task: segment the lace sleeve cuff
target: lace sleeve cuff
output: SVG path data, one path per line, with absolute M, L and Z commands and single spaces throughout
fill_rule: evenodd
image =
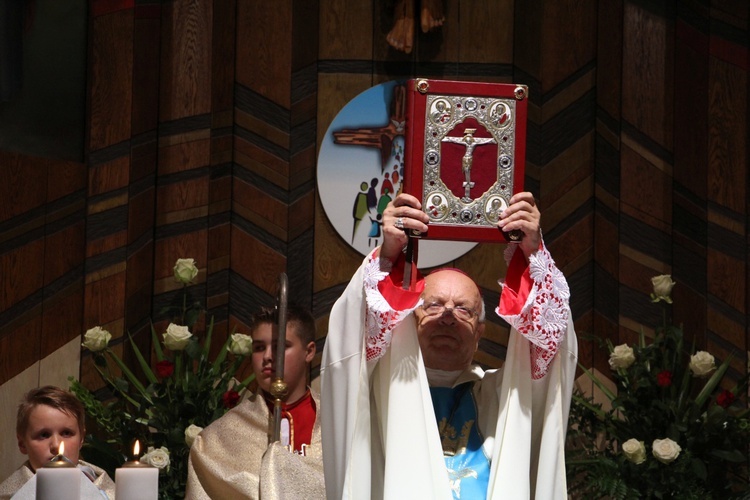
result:
M 392 330 L 423 302 L 420 298 L 421 290 L 411 292 L 407 291 L 395 290 L 393 286 L 388 286 L 383 283 L 389 275 L 392 265 L 389 260 L 371 257 L 365 266 L 364 289 L 367 308 L 365 323 L 366 339 L 365 343 L 366 357 L 367 361 L 377 360 L 385 353 L 391 341 Z
M 533 379 L 540 379 L 546 374 L 567 329 L 570 293 L 568 285 L 563 274 L 556 266 L 543 241 L 538 251 L 529 257 L 528 267 L 522 274 L 516 269 L 509 269 L 508 274 L 516 276 L 514 285 L 518 287 L 515 291 L 508 282 L 502 283 L 503 287 L 500 304 L 496 312 L 531 343 L 530 353 Z M 518 255 L 514 255 L 511 261 L 511 267 L 520 265 L 515 260 Z

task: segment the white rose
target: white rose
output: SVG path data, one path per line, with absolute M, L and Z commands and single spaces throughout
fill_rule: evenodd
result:
M 672 303 L 671 294 L 672 287 L 676 284 L 672 280 L 670 275 L 660 275 L 651 278 L 653 288 L 653 292 L 651 295 L 652 302 L 657 302 L 661 300 L 671 304 Z
M 662 439 L 664 440 L 656 439 L 652 445 L 652 452 L 654 457 L 661 462 L 667 465 L 677 459 L 681 451 L 681 447 L 675 442 L 668 438 Z
M 112 337 L 110 333 L 106 330 L 101 328 L 99 325 L 88 330 L 85 334 L 85 339 L 82 345 L 93 352 L 97 352 L 106 348 Z
M 184 284 L 191 283 L 195 278 L 199 272 L 197 267 L 196 267 L 194 259 L 190 258 L 186 259 L 177 259 L 174 268 L 174 274 L 175 280 Z
M 202 427 L 191 424 L 185 429 L 184 433 L 185 437 L 185 441 L 188 447 L 191 447 L 195 439 L 200 433 L 203 429 Z
M 694 377 L 704 377 L 711 373 L 716 368 L 714 356 L 705 351 L 699 351 L 692 355 L 690 359 L 689 367 L 692 372 Z
M 153 447 L 149 447 L 146 454 L 142 456 L 140 461 L 144 463 L 155 467 L 159 469 L 168 469 L 170 462 L 170 455 L 169 450 L 163 446 L 157 449 Z
M 609 358 L 609 364 L 612 369 L 626 369 L 634 363 L 635 358 L 633 349 L 626 344 L 622 344 L 615 347 Z
M 243 356 L 250 354 L 252 350 L 252 337 L 244 334 L 232 334 L 230 343 L 227 349 L 233 354 Z
M 170 323 L 165 334 L 163 333 L 164 343 L 167 348 L 173 351 L 184 350 L 192 336 L 187 326 L 183 326 Z
M 646 459 L 646 450 L 643 442 L 633 438 L 632 438 L 622 444 L 622 452 L 628 460 L 635 464 L 643 463 Z

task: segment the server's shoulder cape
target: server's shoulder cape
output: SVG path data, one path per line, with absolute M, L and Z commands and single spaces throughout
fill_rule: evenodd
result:
M 196 438 L 192 445 L 189 459 L 186 498 L 191 499 L 244 498 L 257 499 L 263 493 L 263 498 L 276 498 L 281 488 L 289 487 L 291 492 L 298 491 L 298 481 L 304 489 L 306 498 L 321 498 L 323 487 L 320 421 L 320 403 L 317 394 L 312 393 L 317 411 L 311 442 L 307 449 L 307 456 L 293 455 L 280 446 L 269 445 L 269 431 L 270 413 L 262 395 L 254 394 L 204 429 Z M 285 473 L 295 469 L 295 474 L 287 478 Z M 270 491 L 276 491 L 277 495 L 272 495 Z

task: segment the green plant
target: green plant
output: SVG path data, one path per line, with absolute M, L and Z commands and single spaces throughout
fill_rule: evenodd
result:
M 607 410 L 579 392 L 574 393 L 570 414 L 566 455 L 569 489 L 572 496 L 582 498 L 652 498 L 707 499 L 746 498 L 749 493 L 747 480 L 748 442 L 750 435 L 749 411 L 746 404 L 747 376 L 730 390 L 722 389 L 721 384 L 731 361 L 728 357 L 718 367 L 711 353 L 686 348 L 683 330 L 667 321 L 667 305 L 664 304 L 663 324 L 656 328 L 653 340 L 648 344 L 642 331 L 637 346 L 605 344 L 610 354 L 609 361 L 617 393 L 611 391 L 592 371 L 580 366 L 610 402 L 612 408 Z M 657 292 L 657 280 L 652 300 L 672 303 L 668 292 Z
M 203 341 L 199 342 L 190 330 L 199 315 L 193 313 L 194 305 L 188 307 L 186 298 L 177 317 L 194 322 L 188 325 L 170 324 L 163 336 L 163 347 L 152 325 L 152 338 L 156 361 L 152 366 L 131 339 L 131 346 L 146 380 L 142 380 L 109 348 L 110 333 L 97 326 L 87 331 L 83 346 L 92 351 L 95 367 L 115 397 L 106 403 L 99 401 L 83 384 L 71 379 L 71 389 L 83 403 L 88 415 L 105 438 L 87 437 L 88 456 L 94 455 L 107 468 L 117 467 L 132 455 L 132 444 L 136 438 L 145 452 L 139 459 L 160 468 L 159 495 L 163 499 L 184 498 L 190 444 L 197 433 L 238 403 L 242 393 L 253 379 L 253 375 L 240 382 L 234 378 L 245 356 L 251 353 L 251 337 L 241 334 L 231 334 L 214 359 L 210 359 L 213 328 L 213 320 L 208 324 Z M 175 267 L 175 277 L 186 286 L 198 272 L 179 264 L 189 259 L 179 259 Z M 122 375 L 118 375 L 112 367 L 117 367 Z

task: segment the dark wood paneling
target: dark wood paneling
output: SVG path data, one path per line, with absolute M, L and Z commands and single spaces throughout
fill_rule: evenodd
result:
M 709 64 L 709 69 L 708 166 L 708 198 L 731 210 L 744 214 L 747 189 L 747 169 L 748 161 L 747 144 L 748 130 L 747 109 L 748 101 L 747 97 L 748 89 L 747 68 L 740 68 L 716 59 L 712 58 Z
M 162 123 L 192 116 L 211 112 L 211 69 L 213 13 L 212 6 L 213 2 L 206 1 L 179 0 L 162 4 L 161 35 L 161 58 L 159 118 Z
M 674 27 L 670 21 L 642 7 L 626 2 L 624 12 L 622 67 L 622 118 L 637 128 L 662 147 L 671 151 L 673 138 L 674 86 L 673 74 L 674 52 Z
M 675 124 L 691 123 L 691 127 L 676 126 L 674 152 L 675 162 L 674 179 L 697 196 L 705 200 L 707 192 L 707 186 L 709 111 L 709 74 L 708 55 L 709 37 L 683 21 L 678 21 L 676 28 L 676 81 L 680 83 L 675 86 Z
M 274 249 L 238 228 L 233 228 L 231 236 L 232 242 L 232 250 L 231 254 L 232 264 L 232 270 L 250 281 L 270 295 L 274 296 L 278 287 L 278 274 L 286 270 L 286 259 Z
M 290 98 L 292 59 L 292 42 L 289 29 L 292 21 L 292 0 L 283 0 L 272 2 L 252 0 L 238 3 L 237 16 L 237 54 L 236 81 L 241 84 L 288 110 L 291 104 Z
M 597 26 L 599 34 L 597 38 L 597 103 L 608 114 L 615 119 L 619 119 L 621 111 L 622 57 L 623 31 L 623 0 L 599 0 Z
M 673 312 L 690 338 L 719 357 L 738 350 L 731 376 L 746 370 L 748 293 L 747 217 L 748 3 L 739 1 L 682 4 L 671 10 L 651 2 L 621 0 L 541 2 L 492 1 L 444 2 L 446 23 L 430 34 L 421 33 L 416 23 L 412 54 L 397 52 L 385 40 L 393 22 L 393 2 L 209 0 L 169 2 L 93 3 L 90 12 L 86 165 L 0 153 L 0 272 L 2 276 L 0 358 L 16 351 L 23 355 L 0 359 L 0 384 L 94 324 L 103 324 L 115 334 L 114 350 L 133 360 L 122 333 L 131 327 L 145 348 L 150 343 L 144 320 L 181 292 L 171 273 L 176 257 L 195 257 L 202 273 L 188 291 L 217 315 L 217 340 L 236 325 L 246 329 L 252 311 L 273 302 L 279 271 L 294 272 L 295 296 L 316 311 L 322 341 L 329 309 L 363 258 L 338 236 L 315 199 L 315 148 L 338 111 L 360 92 L 379 82 L 416 75 L 483 81 L 521 80 L 532 87 L 526 184 L 538 197 L 547 244 L 572 285 L 577 329 L 617 343 L 636 341 L 641 324 L 649 333 L 661 317 L 649 300 L 650 276 L 671 272 L 677 282 Z M 489 299 L 497 298 L 497 281 L 505 272 L 499 246 L 484 244 L 453 263 L 474 275 Z M 500 364 L 507 341 L 507 325 L 491 323 L 476 360 L 488 365 Z M 581 361 L 608 373 L 607 355 L 582 340 Z M 82 378 L 93 388 L 101 386 L 88 356 L 83 355 Z
M 340 59 L 356 60 L 371 59 L 373 51 L 373 32 L 382 32 L 386 28 L 373 22 L 373 5 L 372 1 L 351 2 L 350 0 L 320 0 L 319 58 L 323 60 Z
M 133 45 L 134 23 L 132 10 L 123 10 L 92 19 L 89 49 L 90 54 L 89 71 L 90 77 L 88 131 L 89 135 L 88 149 L 97 150 L 126 140 L 130 137 L 131 127 L 133 72 Z
M 41 206 L 46 202 L 47 186 L 40 190 L 40 179 L 43 183 L 46 179 L 49 161 L 41 158 L 30 158 L 16 153 L 0 151 L 0 171 L 4 180 L 0 185 L 0 223 Z
M 8 335 L 0 336 L 0 384 L 2 384 L 29 367 L 40 359 L 40 349 L 42 320 L 41 316 L 36 316 L 26 323 L 22 324 Z
M 132 95 L 132 134 L 137 135 L 155 129 L 158 121 L 159 101 L 159 65 L 161 37 L 161 6 L 153 6 L 143 14 L 136 17 L 134 22 L 133 45 L 133 71 L 132 80 L 133 84 Z

